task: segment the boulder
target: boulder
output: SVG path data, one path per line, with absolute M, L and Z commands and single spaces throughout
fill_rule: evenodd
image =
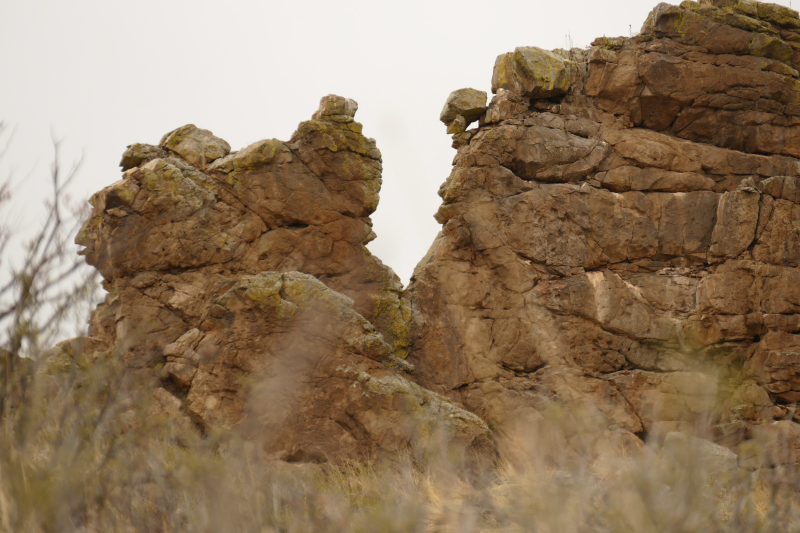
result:
M 202 170 L 208 164 L 228 154 L 231 149 L 228 143 L 222 139 L 215 136 L 208 130 L 199 129 L 193 123 L 164 134 L 158 146 L 176 153 L 191 165 Z
M 536 47 L 517 47 L 515 51 L 497 56 L 492 77 L 492 92 L 497 93 L 499 89 L 505 89 L 523 96 L 536 99 L 553 97 L 565 94 L 571 86 L 573 74 L 578 70 L 576 64 L 549 51 Z
M 444 124 L 448 126 L 448 133 L 459 133 L 465 130 L 468 125 L 479 119 L 486 109 L 487 94 L 483 91 L 479 91 L 471 88 L 465 88 L 451 92 L 440 115 L 440 119 Z M 459 126 L 450 128 L 457 122 Z M 460 131 L 449 131 L 457 129 Z
M 325 120 L 337 122 L 348 123 L 353 122 L 353 118 L 358 108 L 358 104 L 354 100 L 335 95 L 329 95 L 321 98 L 318 111 L 311 117 L 316 120 Z

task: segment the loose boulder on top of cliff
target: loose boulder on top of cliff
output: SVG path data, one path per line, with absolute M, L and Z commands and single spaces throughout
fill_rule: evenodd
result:
M 506 89 L 522 96 L 536 99 L 554 97 L 566 94 L 572 82 L 572 78 L 576 71 L 576 64 L 552 52 L 535 47 L 519 47 L 513 52 L 498 56 L 496 61 L 492 78 L 492 93 L 497 93 L 498 89 Z
M 485 92 L 469 88 L 455 90 L 450 94 L 440 115 L 440 119 L 448 128 L 447 133 L 460 133 L 464 131 L 468 125 L 478 120 L 485 111 L 487 96 Z

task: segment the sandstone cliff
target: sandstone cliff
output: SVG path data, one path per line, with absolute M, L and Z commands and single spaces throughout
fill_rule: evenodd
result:
M 226 142 L 190 124 L 167 134 L 157 146 L 135 144 L 123 155 L 124 178 L 92 197 L 93 213 L 78 236 L 88 261 L 102 273 L 109 295 L 92 317 L 91 335 L 99 346 L 123 352 L 129 368 L 160 379 L 160 398 L 203 428 L 249 422 L 268 450 L 289 461 L 375 456 L 421 442 L 438 430 L 473 446 L 491 439 L 504 451 L 525 440 L 552 403 L 592 412 L 606 428 L 596 436 L 623 449 L 636 448 L 646 436 L 680 429 L 737 448 L 743 440 L 771 431 L 799 444 L 800 426 L 793 421 L 800 388 L 800 20 L 795 10 L 746 0 L 705 0 L 655 7 L 636 38 L 598 38 L 589 50 L 551 51 L 525 46 L 498 57 L 492 77 L 493 100 L 471 88 L 452 93 L 441 114 L 457 150 L 453 171 L 441 188 L 440 234 L 417 267 L 408 290 L 364 245 L 374 237 L 369 216 L 377 208 L 381 169 L 380 151 L 354 120 L 355 101 L 327 96 L 312 120 L 302 123 L 290 141 L 263 140 L 234 153 Z
M 465 96 L 449 100 L 442 114 L 457 147 L 453 172 L 439 190 L 444 202 L 435 217 L 444 228 L 416 269 L 408 294 L 424 319 L 416 332 L 410 360 L 418 367 L 421 382 L 498 425 L 498 433 L 513 441 L 542 416 L 538 413 L 552 400 L 597 411 L 624 442 L 653 432 L 698 431 L 731 447 L 761 429 L 797 432 L 792 417 L 800 389 L 797 373 L 800 302 L 798 260 L 800 120 L 800 22 L 795 11 L 777 5 L 727 0 L 707 0 L 676 5 L 658 4 L 636 38 L 597 39 L 589 50 L 552 51 L 524 47 L 498 57 L 492 79 L 494 97 L 475 128 L 463 131 L 470 118 L 460 112 Z

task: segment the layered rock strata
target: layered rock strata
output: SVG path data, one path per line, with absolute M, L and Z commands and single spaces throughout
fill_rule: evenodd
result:
M 728 0 L 658 4 L 635 38 L 597 39 L 588 50 L 552 51 L 524 47 L 498 57 L 492 78 L 494 97 L 475 128 L 454 135 L 454 170 L 439 190 L 443 203 L 436 216 L 443 229 L 415 271 L 407 293 L 420 315 L 409 360 L 416 366 L 421 384 L 453 399 L 497 427 L 496 436 L 513 438 L 523 419 L 535 420 L 554 401 L 589 410 L 632 438 L 676 430 L 697 432 L 733 447 L 776 421 L 793 426 L 794 403 L 800 398 L 800 200 L 800 21 L 795 11 L 777 5 Z
M 487 428 L 481 419 L 407 379 L 410 309 L 397 276 L 367 251 L 365 244 L 375 237 L 369 215 L 376 209 L 381 182 L 381 155 L 373 140 L 362 136 L 362 126 L 353 119 L 358 104 L 342 97 L 327 96 L 311 121 L 302 122 L 290 141 L 262 140 L 236 152 L 210 132 L 188 125 L 166 134 L 158 146 L 132 144 L 122 157 L 123 179 L 92 196 L 93 213 L 77 237 L 88 262 L 101 272 L 108 295 L 92 316 L 90 332 L 93 344 L 120 352 L 128 368 L 162 380 L 157 397 L 204 429 L 244 424 L 276 456 L 286 460 L 318 461 L 373 457 L 426 443 L 437 432 L 469 445 L 486 438 Z

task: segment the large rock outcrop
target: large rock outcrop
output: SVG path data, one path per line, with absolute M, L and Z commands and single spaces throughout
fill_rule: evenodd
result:
M 518 421 L 556 401 L 592 410 L 612 427 L 640 437 L 677 430 L 695 432 L 732 446 L 778 418 L 788 425 L 800 394 L 800 195 L 800 80 L 800 22 L 795 11 L 776 5 L 742 1 L 708 0 L 656 6 L 636 38 L 597 39 L 589 50 L 552 51 L 524 47 L 498 57 L 492 80 L 494 96 L 478 127 L 453 136 L 456 155 L 453 172 L 439 190 L 443 203 L 436 216 L 443 229 L 416 269 L 407 293 L 420 315 L 409 360 L 417 367 L 421 383 L 480 415 L 507 437 L 520 430 Z
M 457 150 L 453 171 L 439 190 L 444 203 L 435 215 L 443 229 L 417 267 L 408 289 L 363 246 L 374 237 L 369 216 L 377 208 L 381 169 L 380 153 L 353 118 L 358 105 L 342 97 L 326 96 L 312 120 L 302 123 L 290 141 L 263 140 L 234 153 L 224 141 L 190 124 L 167 134 L 158 146 L 132 144 L 122 158 L 124 178 L 91 198 L 95 210 L 78 237 L 88 261 L 102 272 L 109 295 L 92 318 L 92 345 L 121 351 L 130 370 L 162 379 L 159 397 L 202 427 L 247 424 L 268 450 L 287 460 L 316 460 L 374 456 L 425 441 L 438 430 L 468 444 L 486 443 L 487 433 L 509 454 L 537 428 L 553 402 L 592 414 L 606 440 L 621 450 L 635 449 L 645 436 L 681 431 L 712 439 L 739 452 L 739 462 L 751 460 L 745 441 L 778 434 L 794 450 L 800 442 L 795 405 L 800 397 L 800 21 L 790 8 L 744 0 L 705 0 L 656 6 L 636 38 L 598 38 L 589 50 L 549 51 L 524 46 L 498 57 L 492 77 L 493 98 L 487 107 L 482 91 L 461 88 L 449 97 L 441 114 Z M 774 452 L 773 464 L 797 463 L 796 456 Z
M 487 426 L 477 417 L 407 378 L 410 309 L 397 276 L 364 247 L 374 237 L 369 216 L 377 207 L 381 178 L 381 157 L 374 140 L 362 136 L 362 126 L 353 119 L 358 104 L 351 100 L 328 95 L 310 121 L 302 122 L 290 141 L 262 140 L 236 152 L 210 132 L 188 125 L 166 134 L 158 146 L 132 144 L 122 157 L 123 179 L 92 196 L 93 213 L 77 237 L 88 262 L 101 272 L 108 295 L 93 315 L 90 331 L 94 343 L 120 352 L 128 368 L 160 379 L 159 398 L 204 429 L 239 424 L 263 441 L 265 449 L 286 460 L 320 461 L 378 456 L 425 443 L 438 432 L 469 445 L 486 442 Z

